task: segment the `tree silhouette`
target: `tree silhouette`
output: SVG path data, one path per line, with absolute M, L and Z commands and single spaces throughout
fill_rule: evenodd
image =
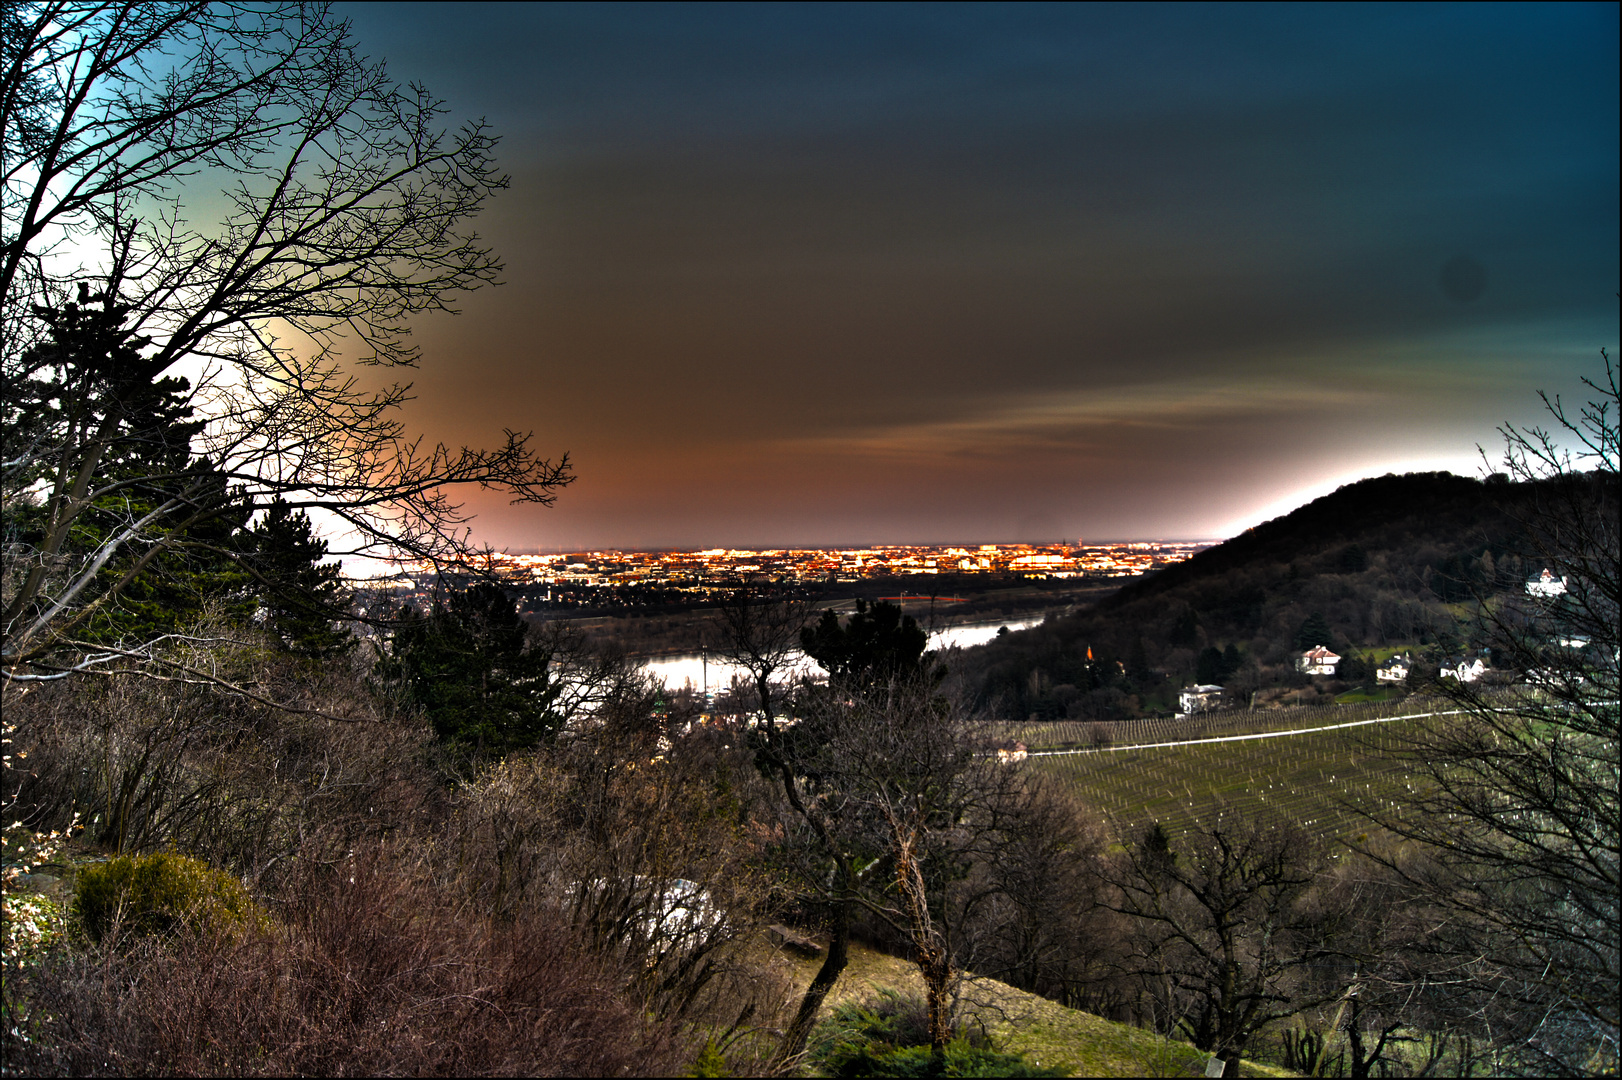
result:
M 1320 645 L 1328 647 L 1331 637 L 1328 625 L 1322 613 L 1315 611 L 1304 621 L 1296 636 L 1296 646 L 1304 650 Z
M 1504 473 L 1519 483 L 1498 485 L 1523 528 L 1522 566 L 1548 568 L 1567 588 L 1556 596 L 1483 597 L 1477 606 L 1474 634 L 1491 645 L 1494 667 L 1521 673 L 1522 682 L 1505 689 L 1447 679 L 1438 686 L 1466 715 L 1441 715 L 1411 730 L 1404 751 L 1418 781 L 1401 817 L 1376 808 L 1370 812 L 1387 830 L 1416 844 L 1425 857 L 1409 861 L 1380 855 L 1434 915 L 1433 930 L 1418 943 L 1451 978 L 1445 1004 L 1451 1022 L 1492 1038 L 1508 1066 L 1531 1072 L 1570 1073 L 1614 1069 L 1617 1051 L 1622 825 L 1617 794 L 1622 747 L 1618 669 L 1622 615 L 1622 557 L 1619 553 L 1619 397 L 1617 368 L 1605 354 L 1604 380 L 1583 380 L 1592 396 L 1576 411 L 1544 395 L 1555 430 L 1505 428 Z
M 1325 961 L 1343 956 L 1346 947 L 1337 939 L 1345 924 L 1341 914 L 1313 902 L 1313 894 L 1328 861 L 1324 852 L 1299 828 L 1253 823 L 1229 812 L 1173 841 L 1157 822 L 1125 844 L 1111 878 L 1119 894 L 1114 908 L 1130 919 L 1134 969 L 1193 1045 L 1224 1060 L 1224 1075 L 1237 1075 L 1238 1061 L 1248 1044 L 1266 1025 L 1341 994 L 1338 986 L 1303 986 L 1299 976 Z
M 799 634 L 802 650 L 827 671 L 831 680 L 856 686 L 869 686 L 883 680 L 913 675 L 919 671 L 929 636 L 912 616 L 904 615 L 899 606 L 881 601 L 870 607 L 859 598 L 853 615 L 842 626 L 834 610 L 825 611 L 816 626 L 803 628 Z
M 322 562 L 328 551 L 327 542 L 315 535 L 309 516 L 276 499 L 249 532 L 252 548 L 247 561 L 254 575 L 264 624 L 291 653 L 311 657 L 329 656 L 351 649 L 356 639 L 335 627 L 335 620 L 345 615 L 345 593 L 338 564 Z
M 487 197 L 507 184 L 492 157 L 496 140 L 481 121 L 447 132 L 443 105 L 419 86 L 399 84 L 355 50 L 347 24 L 319 4 L 222 5 L 129 3 L 6 5 L 0 11 L 7 51 L 0 75 L 5 165 L 0 186 L 0 408 L 4 414 L 3 496 L 6 519 L 27 522 L 27 535 L 9 535 L 0 664 L 8 685 L 96 670 L 113 661 L 151 674 L 223 682 L 207 665 L 180 671 L 165 653 L 165 631 L 137 620 L 109 629 L 106 622 L 168 568 L 217 557 L 228 534 L 279 499 L 297 511 L 327 510 L 354 540 L 350 553 L 458 566 L 474 555 L 456 490 L 470 483 L 544 506 L 572 479 L 567 459 L 541 460 L 515 430 L 494 450 L 422 445 L 398 420 L 408 384 L 367 391 L 338 362 L 414 366 L 409 321 L 419 312 L 451 309 L 456 294 L 495 281 L 500 263 L 467 226 Z M 192 225 L 180 203 L 200 176 L 224 180 L 219 220 Z M 93 268 L 63 276 L 51 254 L 71 239 Z M 172 374 L 180 364 L 195 372 L 191 384 Z

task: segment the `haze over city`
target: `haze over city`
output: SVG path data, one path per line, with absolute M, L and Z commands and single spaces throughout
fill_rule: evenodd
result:
M 1357 477 L 1427 468 L 1475 474 L 1500 422 L 1536 422 L 1538 389 L 1570 393 L 1618 338 L 1618 30 L 1616 5 L 1459 5 L 1380 7 L 341 5 L 362 47 L 449 101 L 454 119 L 489 118 L 512 182 L 476 223 L 506 263 L 505 285 L 466 296 L 460 314 L 419 321 L 424 358 L 407 421 L 436 441 L 487 444 L 500 426 L 533 431 L 543 453 L 569 453 L 579 479 L 547 510 L 473 496 L 477 537 L 502 548 L 568 549 L 1225 537 Z

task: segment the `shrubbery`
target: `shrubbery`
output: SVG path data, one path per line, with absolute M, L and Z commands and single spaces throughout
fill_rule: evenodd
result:
M 27 1032 L 2 1032 L 8 1075 L 492 1075 L 601 1076 L 676 1075 L 696 1050 L 671 1024 L 651 1020 L 634 990 L 636 968 L 592 951 L 557 910 L 536 904 L 496 920 L 474 911 L 426 865 L 386 847 L 332 866 L 306 865 L 287 877 L 276 899 L 277 923 L 235 934 L 187 933 L 141 938 L 118 950 L 54 950 L 26 973 L 6 979 L 7 1015 L 32 1017 Z M 169 879 L 215 880 L 174 870 L 173 861 L 117 860 L 169 866 Z
M 159 853 L 138 857 L 122 857 L 85 869 L 79 876 L 74 905 L 85 930 L 93 940 L 101 940 L 113 929 L 144 934 L 167 933 L 184 928 L 202 931 L 229 931 L 263 924 L 267 918 L 234 877 L 193 858 L 171 853 Z
M 33 890 L 27 877 L 36 867 L 57 857 L 78 825 L 76 817 L 68 829 L 41 833 L 28 829 L 19 821 L 13 821 L 0 830 L 0 850 L 5 856 L 4 870 L 0 875 L 3 891 L 0 899 L 0 966 L 21 968 L 60 938 L 66 923 L 65 912 L 58 902 Z M 6 771 L 12 770 L 11 755 L 6 755 L 4 765 Z M 10 733 L 16 729 L 8 725 L 4 732 Z
M 14 964 L 20 967 L 36 957 L 40 951 L 51 946 L 61 935 L 64 918 L 60 906 L 48 897 L 37 894 L 14 894 L 8 891 L 0 908 L 0 954 L 8 967 Z
M 943 1069 L 932 1060 L 927 1009 L 924 1000 L 885 990 L 875 1001 L 865 1005 L 851 1002 L 839 1005 L 811 1039 L 811 1058 L 820 1073 L 835 1077 L 1051 1077 L 1063 1074 L 1026 1061 L 1022 1055 L 998 1052 L 981 1038 L 960 1037 L 947 1047 Z

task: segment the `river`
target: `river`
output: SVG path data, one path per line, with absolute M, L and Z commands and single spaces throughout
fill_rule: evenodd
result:
M 662 680 L 666 686 L 675 690 L 689 684 L 695 691 L 707 687 L 712 692 L 730 685 L 733 675 L 744 676 L 745 672 L 741 667 L 723 662 L 711 656 L 708 660 L 698 654 L 685 654 L 651 659 L 644 663 L 644 670 Z M 930 634 L 928 649 L 932 651 L 951 648 L 965 648 L 983 644 L 995 637 L 1001 627 L 1006 626 L 1010 632 L 1035 626 L 1043 622 L 1043 615 L 1030 618 L 991 623 L 947 627 Z M 820 675 L 821 668 L 797 650 L 790 659 L 793 674 Z

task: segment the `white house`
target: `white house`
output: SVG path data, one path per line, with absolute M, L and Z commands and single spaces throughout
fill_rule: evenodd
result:
M 1468 657 L 1462 656 L 1451 658 L 1442 664 L 1439 673 L 1442 678 L 1452 677 L 1463 683 L 1470 683 L 1478 680 L 1491 668 L 1487 658 L 1480 654 Z
M 1297 670 L 1310 675 L 1334 675 L 1341 657 L 1322 645 L 1318 645 L 1296 656 Z
M 1218 685 L 1202 684 L 1184 688 L 1179 694 L 1180 716 L 1211 710 L 1220 706 L 1223 687 Z
M 1376 669 L 1376 681 L 1392 683 L 1405 681 L 1414 664 L 1411 658 L 1405 655 L 1399 655 L 1391 658 L 1383 665 Z
M 1555 578 L 1549 569 L 1544 568 L 1539 577 L 1527 581 L 1525 586 L 1526 592 L 1530 595 L 1549 598 L 1565 594 L 1567 590 L 1567 581 L 1565 577 Z

